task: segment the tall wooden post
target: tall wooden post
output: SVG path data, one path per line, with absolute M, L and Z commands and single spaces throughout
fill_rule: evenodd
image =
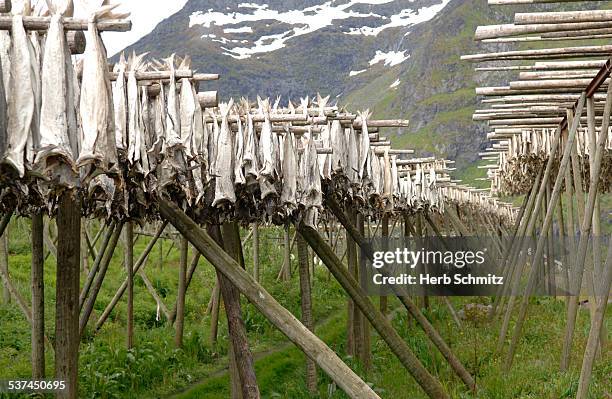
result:
M 384 246 L 388 251 L 389 229 L 389 216 L 386 212 L 382 218 L 382 238 L 385 243 Z M 388 312 L 388 300 L 387 296 L 380 296 L 380 310 L 385 316 Z
M 309 266 L 308 257 L 308 245 L 302 236 L 298 232 L 297 239 L 297 244 L 299 271 L 301 302 L 301 321 L 305 327 L 314 333 L 314 325 L 312 311 L 312 303 Z M 317 393 L 317 378 L 315 362 L 306 356 L 306 386 L 310 393 Z
M 32 215 L 31 233 L 32 237 L 31 283 L 32 303 L 32 335 L 31 339 L 32 347 L 32 379 L 45 379 L 44 326 L 44 257 L 43 234 L 44 223 L 42 211 L 38 211 Z
M 259 257 L 259 247 L 260 243 L 259 232 L 259 223 L 254 221 L 253 228 L 253 275 L 256 281 L 259 282 L 261 281 L 261 275 Z
M 177 311 L 175 325 L 175 346 L 179 348 L 182 347 L 183 336 L 184 328 L 185 306 L 186 280 L 188 256 L 188 242 L 185 238 L 181 238 L 180 257 L 178 290 L 177 301 Z
M 8 221 L 10 221 L 10 214 L 9 216 L 3 233 L 0 237 L 0 267 L 2 274 L 7 276 L 9 275 L 8 248 Z M 11 297 L 10 290 L 6 282 L 3 282 L 3 288 L 2 299 L 4 304 L 10 303 Z
M 231 341 L 232 354 L 235 361 L 235 367 L 239 378 L 233 379 L 238 383 L 235 397 L 241 397 L 245 399 L 259 398 L 260 394 L 254 369 L 254 364 L 252 354 L 249 348 L 246 329 L 242 316 L 239 292 L 232 282 L 222 275 L 220 275 L 220 285 L 225 304 L 226 314 L 228 322 L 228 329 Z M 223 242 L 225 251 L 244 269 L 244 261 L 239 230 L 238 223 L 232 222 L 223 224 Z
M 134 261 L 133 252 L 133 223 L 129 220 L 125 225 L 124 239 L 125 251 L 124 255 L 125 259 L 124 262 L 126 270 L 128 284 L 127 293 L 127 348 L 129 349 L 133 347 L 134 325 L 134 280 L 133 265 Z
M 361 324 L 362 344 L 360 356 L 364 369 L 367 371 L 371 370 L 372 366 L 371 345 L 370 326 L 369 321 L 365 316 L 364 318 L 360 311 L 362 326 Z M 365 216 L 359 212 L 356 222 L 357 228 L 362 236 L 365 237 Z M 359 250 L 359 262 L 360 268 L 365 267 L 366 259 Z M 360 281 L 365 280 L 365 276 L 359 273 Z
M 363 336 L 361 330 L 363 324 L 361 313 L 349 297 L 349 321 L 350 319 L 349 331 L 353 338 L 352 354 L 354 355 L 362 361 L 361 356 L 363 352 Z M 358 253 L 356 243 L 347 231 L 346 236 L 347 254 L 349 273 L 354 277 L 356 281 L 359 281 L 358 262 Z M 356 224 L 356 213 L 354 209 L 349 209 L 347 213 L 350 219 L 351 223 Z
M 76 399 L 78 395 L 78 359 L 80 335 L 79 330 L 79 299 L 80 255 L 80 230 L 81 226 L 80 201 L 77 194 L 66 190 L 61 196 L 59 200 L 57 223 L 58 230 L 56 292 L 55 357 L 55 378 L 66 382 L 66 389 L 58 392 L 57 398 L 64 399 Z

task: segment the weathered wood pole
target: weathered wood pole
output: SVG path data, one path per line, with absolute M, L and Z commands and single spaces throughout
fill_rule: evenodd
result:
M 410 298 L 405 291 L 395 286 L 394 292 L 404 306 L 418 322 L 426 334 L 436 346 L 441 353 L 447 360 L 455 372 L 464 382 L 469 389 L 476 390 L 476 385 L 474 379 L 451 350 L 444 340 L 422 313 L 419 308 Z M 328 198 L 326 201 L 327 206 L 349 233 L 361 249 L 361 254 L 373 260 L 373 253 L 371 245 L 365 238 L 361 231 L 354 227 L 343 213 L 335 200 Z M 384 268 L 380 270 L 384 273 Z
M 80 336 L 83 336 L 86 327 L 88 323 L 98 295 L 102 285 L 115 250 L 123 229 L 123 223 L 119 222 L 115 226 L 111 239 L 102 259 L 99 271 L 92 286 L 90 295 L 86 300 L 84 304 L 79 324 L 79 330 Z
M 127 291 L 127 335 L 126 340 L 127 348 L 130 349 L 134 346 L 134 278 L 133 265 L 134 261 L 133 244 L 134 240 L 133 227 L 133 223 L 129 221 L 125 223 L 124 242 L 125 248 L 124 261 L 127 277 L 127 282 L 128 286 Z
M 232 350 L 235 361 L 235 365 L 239 378 L 235 379 L 238 383 L 237 390 L 242 395 L 235 395 L 246 399 L 259 398 L 260 394 L 255 373 L 252 353 L 249 348 L 246 329 L 242 315 L 240 300 L 240 293 L 233 283 L 220 273 L 220 285 L 224 301 Z M 225 251 L 245 270 L 238 224 L 234 222 L 228 222 L 223 224 L 223 242 Z
M 600 134 L 597 144 L 593 166 L 590 172 L 589 192 L 585 206 L 580 231 L 580 238 L 578 244 L 574 265 L 574 272 L 572 278 L 574 292 L 578 293 L 582 284 L 586 256 L 588 248 L 590 234 L 593 220 L 593 216 L 599 188 L 601 166 L 607 134 Z M 564 341 L 561 369 L 565 369 L 569 363 L 569 355 L 571 351 L 578 307 L 578 296 L 572 296 L 569 301 L 568 310 L 566 335 Z M 612 111 L 612 84 L 608 88 L 602 125 L 602 132 L 607 132 L 609 125 L 609 118 Z M 595 320 L 595 314 L 591 313 L 592 319 Z
M 403 340 L 383 313 L 376 308 L 359 285 L 344 267 L 331 248 L 313 228 L 302 224 L 298 226 L 298 230 L 323 262 L 360 309 L 400 361 L 430 398 L 450 398 L 439 381 L 429 373 Z
M 588 389 L 591 377 L 592 370 L 598 347 L 599 342 L 601 339 L 601 333 L 604 326 L 605 314 L 612 282 L 612 235 L 609 239 L 607 258 L 604 266 L 602 280 L 597 292 L 594 295 L 597 301 L 597 308 L 594 316 L 591 322 L 590 330 L 584 354 L 576 399 L 586 399 L 588 396 Z
M 259 248 L 260 242 L 259 229 L 259 225 L 257 221 L 253 225 L 253 275 L 256 281 L 259 282 L 261 281 L 261 275 L 259 257 Z
M 504 368 L 508 371 L 511 367 L 529 305 L 529 299 L 533 292 L 537 280 L 538 266 L 542 260 L 548 232 L 554 215 L 554 210 L 557 205 L 566 170 L 569 166 L 571 154 L 580 118 L 585 101 L 585 93 L 583 93 L 578 103 L 576 111 L 577 116 L 572 123 L 563 153 L 559 167 L 559 171 L 556 177 L 551 199 L 545 215 L 542 230 L 538 239 L 536 249 L 531 262 L 532 267 L 530 271 L 528 283 L 522 299 L 518 317 L 508 353 L 505 361 Z M 592 222 L 592 208 L 589 216 Z M 552 157 L 547 164 L 552 164 Z M 542 184 L 548 184 L 548 180 Z M 587 238 L 589 232 L 586 232 Z
M 389 244 L 388 240 L 390 239 L 389 232 L 389 216 L 386 212 L 382 217 L 382 233 L 381 233 L 384 244 L 386 250 L 388 250 L 388 244 Z M 380 296 L 380 310 L 385 316 L 388 312 L 388 300 L 387 296 Z
M 367 371 L 371 370 L 372 366 L 371 344 L 370 327 L 369 319 L 365 318 L 359 311 L 362 324 L 361 323 L 362 347 L 359 356 L 365 370 Z M 365 237 L 365 219 L 364 214 L 358 213 L 356 222 L 358 231 L 362 237 Z M 360 268 L 365 267 L 366 261 L 366 257 L 364 256 L 358 250 L 359 256 L 359 262 Z M 361 281 L 365 282 L 365 275 L 359 274 Z M 353 239 L 358 245 L 357 240 Z
M 287 310 L 283 307 L 260 285 L 229 255 L 205 232 L 179 208 L 172 203 L 162 198 L 158 198 L 159 210 L 163 218 L 170 221 L 209 261 L 216 268 L 236 286 L 263 315 L 322 368 L 330 377 L 349 397 L 357 399 L 364 398 L 380 398 L 377 394 L 347 366 L 340 359 L 329 347 L 305 327 Z
M 83 287 L 81 290 L 79 299 L 80 309 L 82 310 L 83 307 L 92 285 L 97 274 L 105 254 L 107 248 L 113 234 L 115 228 L 115 224 L 111 223 L 105 233 L 101 244 L 100 249 L 84 283 Z
M 80 335 L 79 329 L 80 239 L 81 217 L 80 199 L 77 194 L 70 191 L 66 191 L 60 195 L 57 218 L 58 234 L 56 284 L 55 357 L 55 378 L 66 382 L 66 389 L 57 392 L 57 398 L 64 399 L 76 399 L 78 395 L 78 359 Z
M 44 255 L 43 232 L 44 224 L 42 211 L 37 211 L 32 215 L 31 226 L 32 245 L 31 274 L 32 314 L 32 334 L 31 338 L 32 350 L 31 356 L 32 366 L 32 379 L 45 379 L 45 362 L 44 343 L 45 339 L 44 324 Z
M 0 267 L 2 274 L 8 276 L 9 274 L 8 248 L 8 229 L 5 229 L 4 233 L 0 238 Z M 10 303 L 11 299 L 11 295 L 9 287 L 8 282 L 3 280 L 3 291 L 2 298 L 4 304 Z
M 182 348 L 184 328 L 185 306 L 186 285 L 186 281 L 188 254 L 188 242 L 185 238 L 181 238 L 180 243 L 180 252 L 179 273 L 177 301 L 177 311 L 175 325 L 175 346 L 178 348 Z
M 289 229 L 290 229 L 289 224 L 285 224 L 283 231 L 283 243 L 284 241 L 283 250 L 283 267 L 281 272 L 281 276 L 280 276 L 283 281 L 289 281 L 291 278 L 291 244 L 290 233 Z
M 349 311 L 352 313 L 348 316 L 352 323 L 348 326 L 352 332 L 353 340 L 353 354 L 363 362 L 361 358 L 363 351 L 363 335 L 361 330 L 363 323 L 361 313 L 357 307 L 355 307 L 353 302 L 349 298 Z M 359 281 L 358 252 L 356 243 L 347 230 L 346 234 L 347 256 L 349 271 L 356 281 Z M 356 211 L 353 209 L 347 209 L 350 220 L 353 225 L 356 225 Z
M 308 244 L 298 232 L 297 239 L 298 262 L 299 270 L 301 304 L 301 321 L 305 327 L 314 333 L 314 325 L 312 311 L 312 301 L 310 279 L 310 274 L 308 258 Z M 315 362 L 306 356 L 306 385 L 309 393 L 317 393 L 317 375 Z
M 95 325 L 95 331 L 98 331 L 103 325 L 110 315 L 112 311 L 127 289 L 127 278 L 122 284 L 111 301 L 107 306 Z M 148 256 L 152 251 L 168 223 L 166 220 L 160 226 L 154 236 L 138 259 L 134 266 L 133 273 L 137 273 L 144 264 Z

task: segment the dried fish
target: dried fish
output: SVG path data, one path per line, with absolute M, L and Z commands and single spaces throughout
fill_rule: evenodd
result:
M 128 115 L 127 98 L 126 75 L 126 70 L 127 64 L 124 53 L 121 53 L 119 62 L 116 63 L 114 67 L 114 72 L 117 73 L 117 78 L 113 85 L 113 101 L 115 121 L 115 126 L 116 148 L 120 151 L 127 151 L 127 144 L 128 140 L 127 135 L 128 129 L 127 125 Z
M 319 209 L 321 208 L 323 200 L 322 195 L 322 190 L 320 173 L 318 167 L 318 156 L 314 141 L 309 133 L 304 153 L 301 158 L 300 163 L 299 174 L 300 178 L 298 182 L 299 198 L 299 205 L 304 208 L 304 222 L 311 227 L 316 227 Z
M 286 215 L 290 215 L 297 207 L 297 157 L 295 152 L 294 141 L 292 134 L 287 127 L 284 139 L 284 156 L 282 170 L 282 181 L 281 204 Z
M 97 22 L 105 18 L 113 17 L 111 12 L 117 5 L 107 5 L 105 0 L 103 0 L 95 11 L 91 12 L 88 23 L 87 40 L 84 57 L 83 68 L 83 81 L 81 89 L 80 110 L 82 129 L 82 145 L 77 163 L 79 167 L 92 164 L 106 173 L 117 167 L 117 151 L 116 146 L 113 99 L 107 62 L 106 50 L 97 27 Z
M 62 21 L 64 16 L 71 16 L 73 12 L 73 5 L 71 0 L 48 2 L 48 6 L 52 14 L 45 42 L 41 78 L 42 82 L 41 97 L 41 147 L 36 156 L 36 163 L 53 179 L 57 180 L 57 184 L 73 188 L 77 183 L 76 168 L 74 161 L 80 150 L 79 145 L 75 98 L 75 77 Z
M 10 85 L 11 99 L 8 103 L 8 146 L 6 152 L 0 156 L 2 163 L 12 166 L 20 177 L 24 177 L 26 168 L 26 145 L 31 136 L 36 104 L 35 96 L 37 75 L 35 71 L 39 66 L 33 66 L 36 60 L 34 50 L 23 25 L 23 15 L 19 14 L 12 17 L 12 43 L 10 52 L 11 62 L 11 80 Z
M 219 174 L 215 178 L 215 197 L 212 206 L 215 207 L 228 202 L 232 204 L 236 202 L 236 198 L 234 188 L 233 170 L 234 156 L 232 134 L 229 125 L 228 119 L 229 113 L 233 105 L 233 100 L 226 104 L 220 104 L 220 110 L 222 118 L 220 133 L 218 141 L 218 149 L 216 162 L 216 168 Z

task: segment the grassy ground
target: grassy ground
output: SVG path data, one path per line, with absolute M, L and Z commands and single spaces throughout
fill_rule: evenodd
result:
M 206 261 L 201 261 L 187 296 L 186 330 L 183 349 L 174 349 L 174 330 L 156 319 L 156 305 L 138 277 L 135 290 L 136 349 L 125 350 L 125 300 L 121 301 L 102 331 L 95 336 L 88 335 L 80 347 L 80 398 L 227 398 L 229 385 L 226 370 L 227 334 L 224 320 L 220 323 L 219 343 L 212 347 L 209 336 L 209 316 L 205 311 L 215 279 L 211 266 Z M 570 372 L 566 374 L 558 372 L 565 315 L 563 302 L 547 298 L 534 298 L 512 372 L 506 373 L 501 370 L 501 358 L 493 353 L 500 322 L 468 321 L 461 331 L 453 324 L 446 308 L 435 299 L 426 314 L 467 367 L 475 376 L 481 389 L 477 395 L 467 392 L 420 330 L 411 322 L 395 300 L 390 301 L 391 307 L 400 309 L 393 320 L 395 327 L 427 368 L 441 379 L 453 398 L 573 398 L 576 389 L 581 357 L 588 330 L 588 313 L 581 310 Z M 372 347 L 374 368 L 366 373 L 358 362 L 345 355 L 346 303 L 341 288 L 318 266 L 313 289 L 317 334 L 323 339 L 384 398 L 424 398 L 423 393 L 383 342 L 373 332 Z M 244 316 L 252 349 L 257 353 L 256 370 L 263 398 L 342 398 L 346 396 L 319 370 L 319 396 L 308 395 L 303 381 L 304 357 L 249 304 L 243 303 Z M 7 305 L 0 305 L 0 378 L 26 377 L 31 373 L 29 364 L 30 342 L 29 326 L 13 301 Z M 282 258 L 280 230 L 266 228 L 262 233 L 261 257 L 264 285 L 290 311 L 299 316 L 299 289 L 296 278 L 287 283 L 275 281 Z M 23 219 L 10 225 L 10 270 L 12 279 L 25 298 L 29 302 L 29 264 L 28 223 Z M 176 294 L 178 254 L 174 249 L 159 263 L 160 248 L 155 248 L 145 270 L 168 307 L 172 309 Z M 101 312 L 125 277 L 121 263 L 122 255 L 119 247 L 98 300 L 91 324 Z M 601 399 L 611 392 L 612 362 L 609 348 L 596 364 L 590 398 Z M 53 340 L 55 261 L 50 256 L 45 268 L 47 336 Z M 53 375 L 53 352 L 47 351 L 47 375 Z M 479 301 L 473 298 L 454 298 L 457 309 L 467 302 Z M 142 239 L 135 247 L 136 254 L 143 250 L 147 241 Z M 165 255 L 170 247 L 170 241 L 165 241 L 161 252 Z M 608 312 L 607 323 L 608 331 L 612 330 L 612 318 Z M 245 251 L 249 265 L 251 248 L 247 243 Z

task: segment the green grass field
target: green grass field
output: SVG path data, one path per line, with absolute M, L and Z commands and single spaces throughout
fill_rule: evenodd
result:
M 218 344 L 213 346 L 209 338 L 210 320 L 206 308 L 215 279 L 212 267 L 202 259 L 187 296 L 184 348 L 174 348 L 174 329 L 156 317 L 156 305 L 140 278 L 136 277 L 135 297 L 136 347 L 128 352 L 125 348 L 125 298 L 121 301 L 100 333 L 94 336 L 89 333 L 82 343 L 80 354 L 80 398 L 227 398 L 229 394 L 229 378 L 227 372 L 227 330 L 222 316 Z M 559 373 L 558 368 L 565 317 L 564 301 L 534 297 L 512 372 L 504 373 L 501 369 L 501 357 L 494 352 L 500 322 L 465 321 L 463 330 L 456 327 L 442 302 L 434 299 L 425 313 L 476 379 L 480 388 L 477 394 L 468 392 L 396 300 L 390 300 L 390 307 L 394 309 L 393 325 L 428 369 L 441 380 L 453 398 L 571 398 L 575 394 L 583 348 L 588 332 L 588 311 L 580 311 L 570 373 Z M 367 373 L 355 359 L 346 356 L 346 296 L 322 266 L 317 266 L 313 291 L 314 314 L 317 334 L 329 345 L 384 398 L 425 398 L 424 394 L 381 339 L 372 331 L 373 369 Z M 275 330 L 255 308 L 243 300 L 243 312 L 251 347 L 256 356 L 256 371 L 263 398 L 340 398 L 347 397 L 319 370 L 319 395 L 308 395 L 304 381 L 304 355 Z M 30 376 L 30 338 L 29 327 L 16 303 L 0 305 L 0 379 Z M 261 261 L 263 268 L 263 284 L 278 301 L 299 317 L 299 288 L 296 274 L 291 282 L 277 282 L 276 278 L 282 261 L 282 230 L 262 229 Z M 173 248 L 165 258 L 171 242 L 165 239 L 162 247 L 154 250 L 144 270 L 169 309 L 174 306 L 178 272 L 178 251 Z M 10 272 L 12 280 L 29 303 L 29 264 L 28 221 L 16 220 L 10 225 Z M 121 262 L 123 256 L 119 246 L 92 315 L 91 326 L 125 277 Z M 596 363 L 590 398 L 600 399 L 611 393 L 612 367 L 610 347 Z M 55 260 L 50 255 L 45 268 L 46 334 L 53 341 Z M 488 302 L 489 298 L 453 298 L 457 310 L 469 302 Z M 53 376 L 53 352 L 47 350 L 47 376 Z M 144 248 L 148 240 L 140 239 L 135 248 L 136 257 Z M 251 265 L 251 243 L 245 246 L 247 265 Z M 612 330 L 612 318 L 608 311 L 607 330 Z M 160 263 L 160 253 L 165 255 Z

